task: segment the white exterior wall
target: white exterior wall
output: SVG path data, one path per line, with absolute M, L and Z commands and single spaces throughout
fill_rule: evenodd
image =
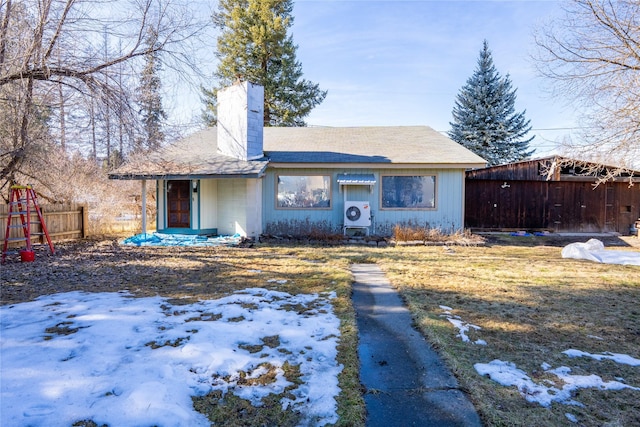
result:
M 218 109 L 217 132 L 218 150 L 222 154 L 243 160 L 251 160 L 263 158 L 263 133 L 264 111 L 264 87 L 247 82 L 242 82 L 218 91 Z
M 240 179 L 225 179 L 218 182 L 217 195 L 217 214 L 218 220 L 217 227 L 219 235 L 232 235 L 236 233 L 244 234 L 244 230 L 241 225 L 247 222 L 243 213 L 246 209 L 246 192 L 244 180 Z
M 217 228 L 218 211 L 217 192 L 217 180 L 213 179 L 202 179 L 200 182 L 200 201 L 201 205 L 200 214 L 200 225 L 202 229 L 208 229 Z
M 262 179 L 246 179 L 247 191 L 247 224 L 246 228 L 247 232 L 247 236 L 257 238 L 263 232 L 262 223 L 262 186 Z
M 221 235 L 232 235 L 237 233 L 249 237 L 258 237 L 262 230 L 262 183 L 260 179 L 223 179 L 218 180 L 217 191 L 217 202 L 218 210 L 217 215 L 218 219 L 217 224 L 218 233 Z

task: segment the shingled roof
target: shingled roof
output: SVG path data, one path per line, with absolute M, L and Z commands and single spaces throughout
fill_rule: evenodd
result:
M 487 164 L 483 159 L 445 136 L 426 126 L 397 126 L 393 127 L 270 127 L 264 128 L 263 160 L 243 161 L 220 154 L 217 149 L 217 133 L 215 127 L 200 131 L 150 155 L 133 159 L 110 175 L 113 179 L 144 179 L 188 177 L 192 178 L 217 177 L 258 177 L 263 175 L 268 165 L 273 166 L 301 165 L 327 167 L 338 167 L 356 163 L 359 167 L 378 167 L 389 165 L 411 167 L 446 168 L 472 168 L 483 167 Z

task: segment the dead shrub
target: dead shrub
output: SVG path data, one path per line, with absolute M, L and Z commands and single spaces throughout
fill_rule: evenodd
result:
M 410 223 L 404 224 L 396 224 L 393 228 L 393 239 L 400 242 L 419 241 L 426 243 L 456 243 L 479 244 L 484 242 L 483 237 L 472 234 L 469 230 L 463 229 L 448 233 L 439 228 L 432 228 L 427 225 L 423 226 L 417 226 Z
M 294 219 L 288 220 L 284 220 L 268 223 L 265 228 L 265 233 L 269 235 L 299 237 L 307 237 L 311 239 L 324 240 L 333 240 L 340 236 L 340 234 L 329 221 L 325 220 L 319 221 L 311 221 L 308 217 L 303 220 Z

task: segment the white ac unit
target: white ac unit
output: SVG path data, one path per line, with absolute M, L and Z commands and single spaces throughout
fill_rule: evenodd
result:
M 367 227 L 371 225 L 371 219 L 370 206 L 369 202 L 363 201 L 345 201 L 344 222 L 344 227 Z

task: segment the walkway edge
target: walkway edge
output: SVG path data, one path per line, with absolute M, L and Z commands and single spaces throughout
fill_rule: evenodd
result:
M 359 343 L 358 350 L 361 365 L 360 374 L 362 385 L 370 392 L 365 395 L 368 415 L 367 426 L 403 426 L 412 425 L 445 427 L 450 426 L 476 427 L 483 425 L 475 409 L 459 386 L 457 381 L 440 357 L 422 335 L 414 328 L 411 314 L 378 265 L 374 264 L 352 264 L 351 270 L 355 280 L 353 288 L 353 301 L 357 317 Z

